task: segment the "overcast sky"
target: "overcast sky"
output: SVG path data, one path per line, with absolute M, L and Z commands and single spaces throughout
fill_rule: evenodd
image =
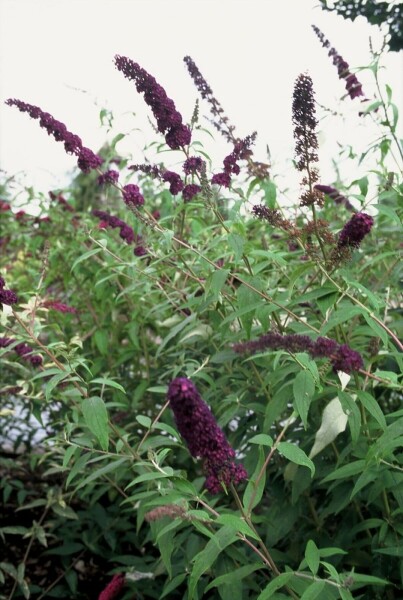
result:
M 25 173 L 24 183 L 45 191 L 67 184 L 66 172 L 75 168 L 75 158 L 65 154 L 63 148 L 25 114 L 4 105 L 4 100 L 10 97 L 38 105 L 80 136 L 84 144 L 95 151 L 105 142 L 106 131 L 99 128 L 99 111 L 104 107 L 114 112 L 116 127 L 114 134 L 139 128 L 117 149 L 131 154 L 134 161 L 143 160 L 143 145 L 156 139 L 146 118 L 152 113 L 135 89 L 113 66 L 114 54 L 127 55 L 155 76 L 173 100 L 187 122 L 191 117 L 197 93 L 183 62 L 185 54 L 193 57 L 241 137 L 257 129 L 256 159 L 266 161 L 265 148 L 268 143 L 275 166 L 285 175 L 283 162 L 293 156 L 291 100 L 294 83 L 299 73 L 308 71 L 313 80 L 318 102 L 334 110 L 346 112 L 346 121 L 339 117 L 328 117 L 320 123 L 320 169 L 323 183 L 330 183 L 335 174 L 332 164 L 337 141 L 360 145 L 376 133 L 357 116 L 362 107 L 358 99 L 337 104 L 346 91 L 334 66 L 311 29 L 311 24 L 316 23 L 352 68 L 363 66 L 370 62 L 369 39 L 371 35 L 375 47 L 379 47 L 381 38 L 377 28 L 369 26 L 362 17 L 352 23 L 332 13 L 324 13 L 316 0 L 0 0 L 0 125 L 1 129 L 0 166 L 10 174 Z M 403 106 L 402 55 L 388 55 L 382 80 L 391 84 L 397 105 Z M 368 97 L 372 99 L 375 89 L 369 71 L 362 71 L 358 76 Z M 214 154 L 218 171 L 222 159 L 231 149 L 220 139 Z M 207 105 L 201 103 L 201 114 L 208 114 Z M 342 166 L 343 175 L 351 177 L 347 166 Z

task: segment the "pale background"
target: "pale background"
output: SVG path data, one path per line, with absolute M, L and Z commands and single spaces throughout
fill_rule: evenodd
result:
M 183 57 L 188 54 L 194 59 L 241 137 L 258 130 L 255 159 L 266 162 L 266 143 L 270 148 L 274 175 L 279 174 L 279 185 L 291 194 L 299 179 L 292 169 L 293 148 L 291 105 L 294 82 L 299 73 L 308 71 L 313 79 L 317 102 L 344 114 L 343 118 L 327 116 L 319 125 L 321 183 L 334 183 L 336 176 L 332 159 L 336 158 L 338 145 L 352 144 L 358 152 L 380 134 L 368 118 L 359 118 L 358 113 L 363 107 L 359 100 L 338 102 L 345 93 L 344 82 L 339 80 L 336 69 L 310 27 L 313 22 L 318 26 L 353 69 L 370 63 L 369 36 L 377 49 L 383 40 L 378 30 L 361 17 L 353 23 L 321 10 L 316 0 L 48 0 L 0 0 L 0 167 L 10 175 L 16 175 L 21 186 L 32 186 L 43 192 L 67 185 L 76 161 L 27 115 L 4 105 L 4 100 L 10 97 L 38 105 L 81 137 L 85 145 L 97 152 L 108 133 L 98 125 L 100 108 L 112 110 L 115 117 L 113 134 L 141 128 L 118 146 L 119 152 L 132 155 L 134 162 L 143 161 L 143 146 L 157 139 L 146 119 L 153 114 L 135 89 L 112 64 L 115 53 L 129 56 L 154 76 L 173 100 L 186 121 L 190 119 L 198 94 L 183 62 Z M 383 62 L 382 82 L 391 84 L 396 104 L 403 107 L 402 54 L 390 53 Z M 212 156 L 217 171 L 231 147 L 217 134 L 217 143 L 211 144 L 206 136 L 199 136 Z M 338 163 L 342 178 L 348 183 L 366 173 L 371 165 L 367 162 L 359 168 L 349 160 Z M 375 94 L 374 82 L 368 70 L 357 74 L 369 99 Z M 168 158 L 172 165 L 181 158 L 179 154 L 171 153 Z M 201 114 L 208 115 L 208 105 L 201 100 Z

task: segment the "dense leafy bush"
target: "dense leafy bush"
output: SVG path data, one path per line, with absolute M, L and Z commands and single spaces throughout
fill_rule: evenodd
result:
M 1 301 L 3 308 L 1 411 L 3 447 L 0 466 L 4 515 L 0 524 L 4 553 L 0 567 L 4 597 L 137 598 L 307 599 L 399 598 L 402 583 L 403 421 L 399 375 L 401 368 L 399 262 L 402 185 L 397 167 L 402 155 L 396 135 L 398 112 L 390 93 L 362 104 L 363 88 L 340 55 L 330 52 L 347 89 L 346 102 L 355 102 L 358 118 L 378 121 L 382 133 L 372 148 L 372 174 L 358 162 L 356 180 L 337 183 L 320 180 L 313 83 L 307 74 L 297 77 L 292 103 L 296 169 L 301 171 L 301 194 L 290 203 L 276 185 L 268 165 L 254 160 L 252 135 L 240 140 L 192 59 L 184 59 L 202 97 L 210 105 L 215 125 L 232 147 L 222 166 L 212 165 L 203 147 L 198 105 L 188 126 L 160 85 L 135 62 L 116 56 L 116 67 L 135 84 L 154 114 L 158 131 L 158 164 L 131 165 L 119 152 L 120 133 L 96 155 L 54 117 L 17 99 L 7 102 L 32 116 L 77 159 L 81 171 L 69 189 L 50 192 L 50 199 L 32 193 L 41 210 L 37 215 L 10 210 L 16 196 L 14 179 L 3 181 Z M 378 56 L 370 67 L 377 77 Z M 331 44 L 316 30 L 324 46 Z

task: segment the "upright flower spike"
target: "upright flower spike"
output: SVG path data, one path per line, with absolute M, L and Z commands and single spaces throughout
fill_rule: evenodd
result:
M 64 142 L 64 148 L 67 153 L 76 155 L 78 159 L 77 163 L 79 167 L 83 172 L 87 173 L 93 169 L 97 169 L 103 163 L 103 159 L 94 153 L 88 148 L 84 147 L 80 137 L 70 132 L 64 124 L 58 121 L 51 115 L 43 111 L 38 107 L 16 99 L 7 99 L 6 104 L 10 106 L 15 106 L 22 112 L 26 112 L 34 119 L 39 119 L 40 127 L 44 128 L 49 134 L 53 136 L 56 141 Z
M 317 203 L 320 207 L 323 203 L 323 197 L 313 186 L 317 182 L 319 177 L 318 171 L 312 164 L 318 162 L 317 150 L 318 146 L 316 131 L 317 124 L 313 86 L 312 80 L 308 74 L 300 74 L 296 81 L 293 94 L 292 113 L 292 118 L 294 126 L 294 130 L 296 163 L 296 168 L 300 171 L 305 171 L 306 175 L 302 178 L 302 183 L 305 187 L 305 191 L 301 194 L 301 206 L 311 206 Z
M 165 91 L 150 74 L 146 71 L 137 63 L 126 57 L 117 55 L 115 57 L 115 64 L 118 70 L 122 72 L 126 78 L 135 82 L 136 88 L 139 93 L 144 93 L 144 99 L 151 109 L 157 122 L 158 131 L 165 135 L 166 142 L 171 149 L 178 149 L 188 145 L 191 140 L 191 133 L 189 128 L 182 123 L 182 116 L 176 109 L 174 102 L 167 95 Z
M 193 382 L 186 378 L 181 377 L 175 379 L 170 383 L 167 396 L 174 415 L 176 424 L 181 435 L 187 444 L 192 457 L 204 459 L 204 469 L 207 476 L 204 487 L 211 493 L 216 495 L 222 488 L 222 484 L 228 487 L 231 483 L 237 485 L 247 478 L 247 474 L 243 466 L 234 462 L 235 454 L 209 408 L 202 398 Z
M 316 25 L 312 25 L 313 30 L 321 42 L 323 47 L 330 48 L 328 54 L 333 60 L 333 64 L 337 67 L 339 79 L 345 79 L 346 90 L 351 99 L 364 95 L 361 84 L 355 75 L 350 72 L 349 65 L 337 51 L 333 46 L 332 48 L 330 42 Z

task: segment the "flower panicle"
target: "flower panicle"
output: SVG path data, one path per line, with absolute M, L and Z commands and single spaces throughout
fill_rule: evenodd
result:
M 190 144 L 191 138 L 191 132 L 189 128 L 182 123 L 182 116 L 177 110 L 173 101 L 167 95 L 163 87 L 157 83 L 156 79 L 138 64 L 129 58 L 119 55 L 115 55 L 115 65 L 119 71 L 121 71 L 126 78 L 134 82 L 139 93 L 144 93 L 144 100 L 150 107 L 157 122 L 157 127 L 159 132 L 165 135 L 165 139 L 168 146 L 172 149 L 179 149 Z
M 316 26 L 312 24 L 312 28 L 322 44 L 323 47 L 330 48 L 328 54 L 332 59 L 333 63 L 337 68 L 339 79 L 345 80 L 345 84 L 347 92 L 350 98 L 353 99 L 360 96 L 364 96 L 364 93 L 362 89 L 362 85 L 358 80 L 355 74 L 352 74 L 349 69 L 349 65 L 331 44 L 329 40 L 324 35 L 320 29 Z M 365 97 L 362 101 L 366 100 Z
M 202 458 L 204 462 L 203 466 L 206 476 L 205 487 L 211 494 L 217 494 L 222 488 L 222 484 L 228 487 L 231 483 L 236 486 L 248 477 L 243 465 L 234 463 L 235 452 L 228 442 L 224 433 L 218 425 L 210 409 L 201 397 L 196 387 L 192 381 L 183 377 L 178 377 L 170 383 L 168 391 L 168 398 L 179 432 L 185 441 L 193 458 Z
M 374 219 L 369 215 L 365 213 L 355 213 L 352 217 L 345 225 L 339 235 L 338 242 L 338 248 L 349 247 L 354 248 L 358 248 L 366 235 L 370 233 L 374 223 Z
M 65 151 L 69 154 L 74 154 L 77 158 L 78 167 L 85 173 L 89 172 L 93 169 L 99 168 L 103 162 L 103 159 L 97 155 L 91 150 L 83 145 L 80 137 L 74 134 L 67 129 L 66 125 L 61 122 L 56 120 L 52 115 L 44 111 L 40 108 L 34 105 L 29 104 L 17 99 L 9 99 L 5 103 L 9 106 L 16 106 L 22 112 L 27 112 L 32 119 L 39 119 L 39 123 L 40 127 L 46 130 L 48 134 L 53 136 L 56 141 L 64 143 Z
M 176 504 L 168 504 L 156 508 L 150 511 L 145 514 L 145 519 L 147 522 L 151 522 L 159 520 L 165 517 L 169 517 L 171 519 L 179 518 L 186 519 L 190 518 L 186 514 L 186 510 L 182 507 Z
M 314 341 L 306 335 L 294 334 L 283 335 L 276 333 L 268 333 L 255 340 L 234 344 L 233 349 L 238 353 L 256 353 L 267 349 L 278 350 L 284 350 L 292 353 L 301 352 L 306 352 L 314 358 L 328 358 L 332 364 L 334 372 L 341 371 L 349 374 L 353 371 L 357 371 L 363 368 L 363 361 L 361 355 L 357 352 L 353 350 L 346 344 L 340 345 L 335 341 L 324 337 L 319 337 Z
M 136 236 L 133 229 L 124 221 L 117 217 L 112 215 L 105 211 L 99 210 L 93 210 L 92 213 L 94 216 L 100 219 L 99 228 L 105 228 L 110 227 L 114 229 L 119 227 L 120 231 L 120 236 L 126 243 L 131 244 L 140 240 L 139 236 Z

